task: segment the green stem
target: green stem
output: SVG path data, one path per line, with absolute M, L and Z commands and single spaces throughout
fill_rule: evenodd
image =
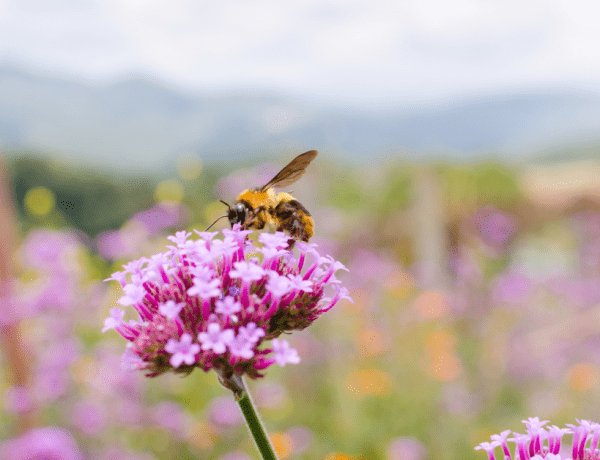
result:
M 257 413 L 247 389 L 244 387 L 242 391 L 235 393 L 235 398 L 243 414 L 250 432 L 253 437 L 259 451 L 263 460 L 277 460 L 273 447 Z

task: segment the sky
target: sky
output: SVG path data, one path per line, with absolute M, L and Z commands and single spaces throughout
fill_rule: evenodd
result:
M 142 76 L 184 89 L 205 92 L 262 89 L 301 94 L 356 104 L 389 104 L 399 101 L 419 103 L 470 94 L 550 88 L 572 88 L 600 92 L 600 3 L 589 0 L 404 0 L 363 1 L 343 0 L 216 0 L 0 0 L 0 64 L 15 66 L 57 76 L 100 84 L 132 76 Z

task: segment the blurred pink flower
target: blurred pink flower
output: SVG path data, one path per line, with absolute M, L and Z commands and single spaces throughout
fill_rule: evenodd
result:
M 55 427 L 45 427 L 30 430 L 19 438 L 12 440 L 6 441 L 0 444 L 0 458 L 8 460 L 82 460 L 83 456 L 79 450 L 73 438 L 69 432 L 63 429 Z
M 254 460 L 250 456 L 243 452 L 239 451 L 235 451 L 226 454 L 218 458 L 218 460 Z
M 399 437 L 392 440 L 388 446 L 386 451 L 388 460 L 422 460 L 427 454 L 427 450 L 423 444 L 414 438 L 406 437 Z
M 95 402 L 83 400 L 76 402 L 71 411 L 71 422 L 82 434 L 89 436 L 95 436 L 100 434 L 107 425 L 107 416 L 105 408 L 101 405 Z
M 397 264 L 381 254 L 376 253 L 370 250 L 362 249 L 355 253 L 349 266 L 349 275 L 346 276 L 346 283 L 350 288 L 372 286 L 382 286 L 386 277 L 393 271 Z
M 292 438 L 294 447 L 294 454 L 300 454 L 307 450 L 313 442 L 314 436 L 313 432 L 308 428 L 304 426 L 296 426 L 287 430 L 287 434 Z
M 139 401 L 137 401 L 127 398 L 123 398 L 122 400 L 116 403 L 116 417 L 121 424 L 135 427 L 141 425 L 144 418 L 143 408 Z
M 208 415 L 212 422 L 218 425 L 227 426 L 238 425 L 244 421 L 242 414 L 237 403 L 230 397 L 215 397 L 211 402 L 208 408 Z
M 492 298 L 495 304 L 501 304 L 506 303 L 511 304 L 522 304 L 527 302 L 531 297 L 534 291 L 534 285 L 530 278 L 520 270 L 515 268 L 500 274 L 496 277 L 492 291 Z
M 548 284 L 550 289 L 556 294 L 563 297 L 576 307 L 583 308 L 595 305 L 600 302 L 600 277 L 596 276 L 579 278 L 573 277 L 561 276 L 551 280 Z
M 276 382 L 269 382 L 262 382 L 255 387 L 254 398 L 257 406 L 275 409 L 281 406 L 289 396 L 285 387 Z
M 70 232 L 55 231 L 51 230 L 38 228 L 29 232 L 20 249 L 20 258 L 23 265 L 29 268 L 55 274 L 73 270 L 71 256 L 78 249 L 80 243 L 76 235 Z
M 473 214 L 470 218 L 471 224 L 475 230 L 481 241 L 491 252 L 492 256 L 496 257 L 503 251 L 513 235 L 515 235 L 518 227 L 516 218 L 511 214 L 500 210 L 493 206 L 489 205 L 482 207 Z
M 169 431 L 173 434 L 179 436 L 184 436 L 188 423 L 188 418 L 182 408 L 178 403 L 171 401 L 163 401 L 153 407 L 150 412 L 152 421 L 156 424 Z
M 12 386 L 5 391 L 4 396 L 4 406 L 6 410 L 12 413 L 18 414 L 27 412 L 31 410 L 33 406 L 33 400 L 27 389 L 21 386 Z
M 67 371 L 63 369 L 50 367 L 44 367 L 37 370 L 33 390 L 36 398 L 41 402 L 48 402 L 56 399 L 63 395 L 67 392 L 71 378 Z
M 144 226 L 132 226 L 123 229 L 107 231 L 99 234 L 94 241 L 97 250 L 99 255 L 108 260 L 120 259 L 121 258 L 131 257 L 137 254 L 148 235 Z
M 189 209 L 184 205 L 180 203 L 167 204 L 159 203 L 148 210 L 139 211 L 130 218 L 130 221 L 137 221 L 143 224 L 151 235 L 155 234 L 165 229 L 180 227 L 184 226 L 189 219 Z

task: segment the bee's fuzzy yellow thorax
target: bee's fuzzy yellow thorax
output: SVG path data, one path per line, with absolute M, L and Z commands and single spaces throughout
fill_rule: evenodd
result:
M 255 190 L 247 189 L 242 192 L 237 198 L 238 202 L 242 200 L 248 202 L 254 209 L 263 206 L 266 208 L 268 208 L 273 205 L 274 201 L 274 193 L 272 189 L 268 189 L 268 190 L 264 192 Z

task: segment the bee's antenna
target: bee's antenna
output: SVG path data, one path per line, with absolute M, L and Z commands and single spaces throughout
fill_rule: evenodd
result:
M 225 217 L 228 217 L 228 215 L 223 215 L 225 216 L 221 216 L 214 221 L 205 231 L 208 231 L 216 222 Z M 227 209 L 231 209 L 230 205 L 226 202 L 222 200 L 218 200 L 227 206 L 229 208 Z
M 205 231 L 207 231 L 217 222 L 221 219 L 225 217 L 229 217 L 226 215 L 222 216 L 221 216 L 214 221 L 209 227 L 207 227 Z

